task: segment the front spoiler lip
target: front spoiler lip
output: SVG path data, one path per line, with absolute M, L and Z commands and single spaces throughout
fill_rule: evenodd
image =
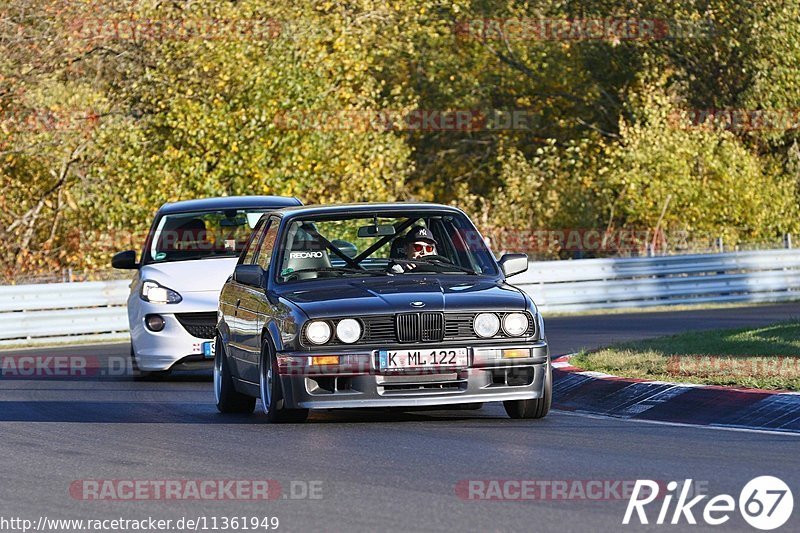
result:
M 346 400 L 306 401 L 300 401 L 295 404 L 295 408 L 312 409 L 316 408 L 325 409 L 351 408 L 412 407 L 445 406 L 450 405 L 518 400 L 535 399 L 542 396 L 528 390 L 516 392 L 507 392 L 482 395 L 438 396 L 440 397 L 422 396 L 415 398 L 407 396 L 393 398 L 371 398 L 365 399 L 355 398 Z

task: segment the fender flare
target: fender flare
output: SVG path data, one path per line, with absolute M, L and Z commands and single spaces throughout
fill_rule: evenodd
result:
M 275 320 L 269 320 L 264 326 L 262 330 L 262 342 L 267 339 L 270 340 L 272 347 L 275 351 L 282 351 L 284 348 L 280 332 L 280 329 Z
M 218 323 L 216 328 L 221 340 L 224 344 L 228 344 L 230 339 L 230 330 L 226 322 L 221 319 Z

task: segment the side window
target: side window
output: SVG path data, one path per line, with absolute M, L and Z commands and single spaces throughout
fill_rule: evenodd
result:
M 270 220 L 271 224 L 267 230 L 260 247 L 256 261 L 265 271 L 268 270 L 275 245 L 279 224 L 275 221 Z
M 264 232 L 265 227 L 269 225 L 269 221 L 262 219 L 257 224 L 253 231 L 240 260 L 238 264 L 252 264 L 255 254 L 258 249 L 258 245 Z

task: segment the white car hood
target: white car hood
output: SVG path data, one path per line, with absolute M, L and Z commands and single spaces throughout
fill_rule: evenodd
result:
M 140 268 L 140 280 L 152 280 L 179 293 L 202 292 L 214 292 L 219 293 L 228 277 L 233 273 L 238 257 L 182 261 L 159 264 L 149 264 Z

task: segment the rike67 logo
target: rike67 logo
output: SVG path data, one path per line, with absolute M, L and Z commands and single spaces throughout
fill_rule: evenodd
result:
M 660 525 L 668 523 L 674 525 L 682 523 L 698 524 L 694 513 L 698 513 L 706 524 L 715 526 L 727 523 L 737 506 L 734 497 L 727 494 L 721 494 L 711 498 L 703 505 L 699 505 L 708 495 L 702 494 L 689 499 L 692 492 L 692 479 L 687 479 L 680 488 L 678 482 L 672 481 L 667 484 L 665 494 L 659 493 L 663 485 L 651 480 L 637 480 L 628 504 L 622 523 L 626 525 L 631 523 L 634 513 L 640 524 L 649 524 L 652 514 L 649 518 L 645 507 L 659 499 L 661 504 L 655 523 Z M 753 527 L 762 530 L 773 530 L 785 524 L 791 516 L 793 508 L 793 495 L 787 484 L 780 479 L 772 476 L 760 476 L 749 481 L 740 492 L 738 500 L 738 509 L 745 521 Z M 673 509 L 672 503 L 676 495 L 677 500 Z

